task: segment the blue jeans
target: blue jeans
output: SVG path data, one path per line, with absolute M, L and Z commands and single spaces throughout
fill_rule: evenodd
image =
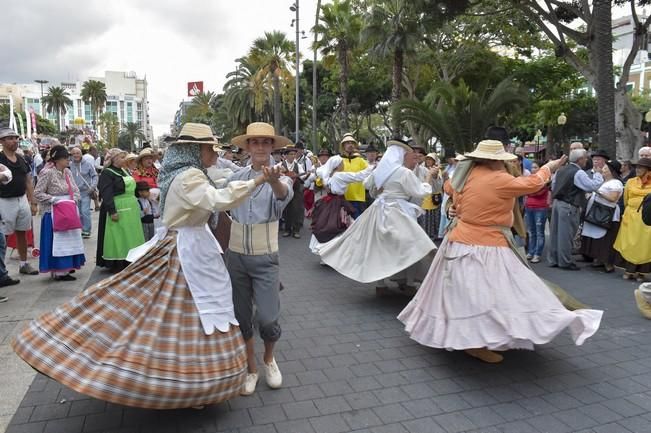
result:
M 81 191 L 80 196 L 81 198 L 78 204 L 78 207 L 82 224 L 82 233 L 91 233 L 92 226 L 91 225 L 91 202 L 90 193 L 86 191 Z
M 5 279 L 8 275 L 8 273 L 6 269 L 4 261 L 6 253 L 6 239 L 4 233 L 3 234 L 0 230 L 0 280 L 1 280 Z
M 528 236 L 528 254 L 534 256 L 542 256 L 545 240 L 545 227 L 547 215 L 547 209 L 537 209 L 525 208 L 525 220 Z

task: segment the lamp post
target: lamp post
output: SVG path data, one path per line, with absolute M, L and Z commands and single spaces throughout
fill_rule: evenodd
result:
M 536 160 L 540 159 L 539 158 L 540 146 L 540 141 L 542 134 L 542 132 L 539 128 L 536 132 L 535 137 L 534 137 L 536 141 Z
M 49 81 L 47 80 L 37 79 L 39 80 L 35 80 L 35 82 L 40 84 L 41 90 L 41 99 L 39 105 L 41 109 L 41 116 L 45 118 L 43 102 L 42 100 L 44 96 L 44 94 L 43 85 L 49 83 Z
M 564 126 L 567 122 L 567 118 L 564 112 L 562 112 L 557 119 L 557 122 L 561 129 L 561 145 L 563 148 L 564 144 Z
M 647 147 L 649 143 L 651 138 L 651 110 L 646 113 L 644 119 L 646 123 L 647 121 L 647 136 L 646 141 Z
M 292 25 L 296 24 L 295 25 L 296 33 L 296 59 L 295 72 L 296 70 L 295 87 L 295 142 L 299 141 L 299 129 L 300 125 L 299 110 L 299 82 L 300 60 L 299 43 L 300 39 L 299 16 L 299 0 L 296 0 L 294 4 L 290 8 L 291 11 L 295 12 L 296 17 Z

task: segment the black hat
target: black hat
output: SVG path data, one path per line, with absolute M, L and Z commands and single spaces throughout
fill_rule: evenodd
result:
M 297 141 L 295 145 L 295 149 L 301 149 L 301 150 L 305 149 L 305 146 L 303 142 L 301 141 Z
M 368 145 L 365 151 L 366 153 L 371 152 L 378 152 L 378 150 L 372 143 Z
M 609 160 L 605 163 L 609 168 L 611 172 L 616 178 L 620 178 L 621 176 L 621 166 L 622 166 L 620 162 L 616 160 Z
M 283 154 L 287 154 L 291 152 L 295 152 L 298 150 L 293 146 L 285 148 L 282 150 Z
M 332 155 L 331 151 L 327 148 L 321 148 L 318 153 L 318 156 L 326 155 L 328 156 L 332 156 Z
M 644 167 L 650 169 L 651 169 L 651 158 L 640 158 L 635 165 L 638 166 Z
M 147 182 L 143 181 L 140 181 L 136 183 L 136 191 L 147 191 L 151 189 L 151 188 Z
M 598 149 L 591 154 L 591 157 L 601 157 L 607 159 L 605 160 L 610 160 L 610 158 L 609 156 L 605 151 Z
M 501 142 L 506 145 L 510 145 L 510 140 L 508 132 L 505 127 L 494 126 L 490 126 L 486 131 L 484 135 L 484 139 L 489 140 L 496 140 Z

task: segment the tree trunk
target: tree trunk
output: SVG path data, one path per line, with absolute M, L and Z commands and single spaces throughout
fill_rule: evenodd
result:
M 391 93 L 392 102 L 394 103 L 400 100 L 401 96 L 404 55 L 403 51 L 397 48 L 394 53 L 394 58 L 392 76 L 392 95 Z M 399 122 L 395 116 L 393 116 L 391 121 L 394 135 L 399 133 Z
M 314 154 L 318 153 L 317 136 L 318 127 L 317 122 L 317 51 L 315 47 L 313 50 L 313 93 L 312 116 L 312 144 Z M 317 1 L 315 20 L 315 28 L 318 26 L 321 6 L 321 0 Z M 318 35 L 316 31 L 314 33 L 314 46 L 316 47 L 318 40 Z
M 339 78 L 340 84 L 341 103 L 342 111 L 343 125 L 345 130 L 349 131 L 348 106 L 347 102 L 348 98 L 348 50 L 345 41 L 341 41 L 337 49 L 337 54 L 341 69 Z
M 618 89 L 615 93 L 615 121 L 618 140 L 617 152 L 616 157 L 622 160 L 629 160 L 633 161 L 637 159 L 637 152 L 644 144 L 644 140 L 641 131 L 642 115 L 634 105 L 623 87 L 623 89 Z
M 596 58 L 597 71 L 596 90 L 598 98 L 598 119 L 599 129 L 598 148 L 604 151 L 614 158 L 616 154 L 615 105 L 615 93 L 613 80 L 612 43 L 612 19 L 611 0 L 594 0 L 593 6 L 594 22 L 594 45 L 597 51 L 590 54 Z
M 282 114 L 281 101 L 280 88 L 279 69 L 274 69 L 272 72 L 273 93 L 274 115 L 274 127 L 277 134 L 279 134 L 282 128 Z

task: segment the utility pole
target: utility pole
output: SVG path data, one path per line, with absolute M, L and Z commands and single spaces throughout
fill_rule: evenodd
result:
M 43 85 L 49 83 L 49 81 L 47 80 L 37 79 L 39 80 L 35 80 L 35 82 L 40 84 L 41 88 L 41 97 L 40 104 L 39 104 L 41 108 L 41 116 L 44 117 L 45 117 L 44 111 L 44 107 L 43 100 L 44 94 Z
M 295 142 L 298 142 L 299 138 L 300 116 L 299 101 L 300 103 L 299 91 L 300 85 L 300 79 L 299 75 L 300 71 L 300 59 L 299 42 L 300 38 L 299 17 L 299 0 L 296 0 L 294 4 L 290 6 L 290 10 L 295 12 L 296 16 L 295 18 L 296 40 L 296 63 L 295 68 L 296 72 L 295 85 L 295 114 L 296 118 L 295 123 Z
M 313 151 L 316 155 L 319 150 L 317 142 L 318 138 L 317 117 L 317 52 L 318 34 L 315 27 L 318 26 L 320 13 L 321 0 L 317 0 L 317 5 L 315 23 L 314 41 L 313 52 L 313 69 L 312 73 L 313 83 L 312 123 L 312 141 Z

